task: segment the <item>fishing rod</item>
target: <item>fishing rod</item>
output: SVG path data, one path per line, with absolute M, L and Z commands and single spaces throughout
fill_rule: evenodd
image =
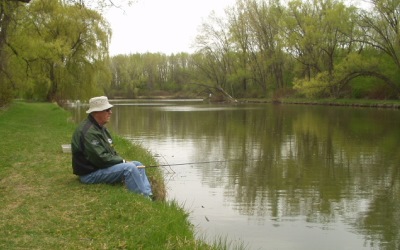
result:
M 181 163 L 171 164 L 161 164 L 157 165 L 143 166 L 136 166 L 139 168 L 148 168 L 165 167 L 173 166 L 188 165 L 194 165 L 203 164 L 218 163 L 222 163 L 234 161 L 244 161 L 242 160 L 213 160 L 215 161 L 210 161 L 192 162 Z

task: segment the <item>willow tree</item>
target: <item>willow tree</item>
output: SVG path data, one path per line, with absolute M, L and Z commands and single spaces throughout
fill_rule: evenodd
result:
M 50 101 L 61 101 L 67 99 L 85 98 L 96 93 L 102 93 L 102 86 L 110 83 L 110 75 L 108 65 L 108 45 L 111 32 L 107 22 L 103 19 L 102 15 L 94 10 L 90 10 L 79 4 L 68 5 L 57 0 L 46 1 L 42 0 L 37 0 L 27 7 L 23 22 L 14 38 L 15 63 L 19 65 L 25 65 L 25 81 L 20 90 L 28 97 Z
M 10 102 L 13 96 L 12 91 L 14 83 L 10 77 L 10 74 L 8 64 L 9 51 L 8 48 L 9 40 L 9 36 L 13 31 L 15 26 L 12 26 L 17 22 L 16 18 L 16 14 L 21 5 L 25 3 L 29 3 L 31 0 L 16 0 L 12 1 L 8 0 L 0 0 L 0 107 Z

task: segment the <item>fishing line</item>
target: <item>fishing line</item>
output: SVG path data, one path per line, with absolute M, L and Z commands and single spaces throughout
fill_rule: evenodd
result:
M 216 161 L 211 161 L 193 162 L 180 163 L 172 164 L 161 164 L 157 165 L 143 166 L 138 166 L 138 168 L 149 168 L 164 167 L 173 166 L 190 165 L 206 164 L 215 163 L 222 163 L 234 161 L 244 161 L 242 160 L 214 160 Z

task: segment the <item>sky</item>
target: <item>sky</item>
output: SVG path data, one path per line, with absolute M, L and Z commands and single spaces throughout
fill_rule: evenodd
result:
M 183 52 L 194 52 L 192 45 L 198 32 L 200 26 L 207 18 L 213 10 L 219 15 L 223 15 L 224 9 L 235 4 L 236 0 L 138 0 L 130 7 L 125 7 L 124 10 L 114 8 L 108 11 L 105 15 L 112 28 L 112 35 L 110 47 L 110 55 L 151 52 L 152 53 L 163 53 L 167 54 Z

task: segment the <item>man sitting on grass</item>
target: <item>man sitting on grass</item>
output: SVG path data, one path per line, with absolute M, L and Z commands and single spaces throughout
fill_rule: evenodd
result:
M 133 192 L 141 194 L 152 199 L 152 193 L 151 186 L 146 175 L 143 164 L 137 161 L 128 162 L 118 155 L 113 146 L 113 141 L 111 135 L 104 125 L 109 121 L 112 113 L 111 109 L 113 106 L 108 102 L 108 98 L 104 96 L 91 98 L 89 102 L 89 109 L 85 112 L 89 114 L 86 119 L 82 121 L 76 129 L 73 135 L 71 144 L 72 154 L 72 161 L 73 173 L 79 176 L 81 182 L 86 184 L 103 183 L 115 183 L 123 181 L 128 189 Z

